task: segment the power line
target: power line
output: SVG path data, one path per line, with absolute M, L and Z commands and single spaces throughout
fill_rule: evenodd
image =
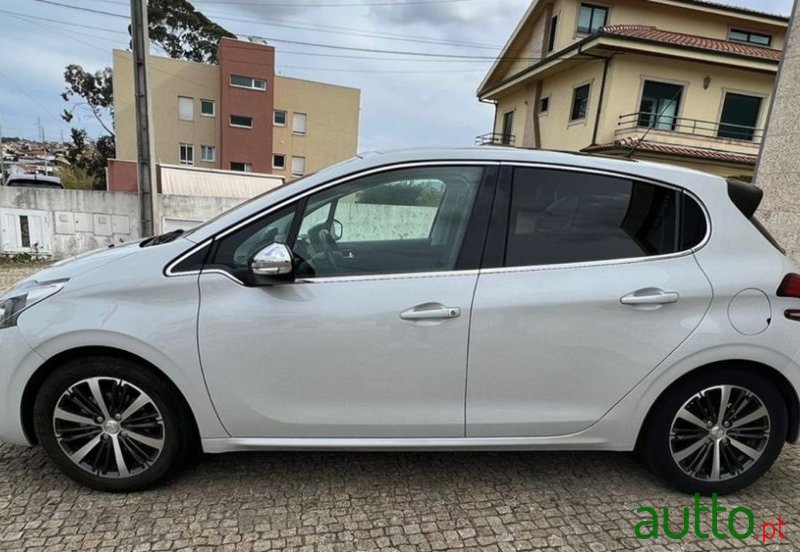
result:
M 0 72 L 0 76 L 7 82 L 16 89 L 23 94 L 40 108 L 53 117 L 59 120 L 62 124 L 66 124 L 60 116 L 56 114 L 34 97 L 30 94 L 24 89 L 18 85 L 6 75 L 2 72 Z
M 126 20 L 130 20 L 129 16 L 122 15 L 110 12 L 77 6 L 62 3 L 51 0 L 33 0 L 33 1 L 56 6 L 68 8 L 91 13 L 126 19 Z
M 128 36 L 128 33 L 117 29 L 81 24 L 73 22 L 66 22 L 63 20 L 54 19 L 37 16 L 0 9 L 0 13 L 4 13 L 11 16 L 25 17 L 25 18 L 65 25 L 69 25 L 71 27 L 75 27 L 121 34 Z
M 406 2 L 399 3 L 395 1 L 380 0 L 371 2 L 359 3 L 349 2 L 331 3 L 309 2 L 304 1 L 287 3 L 283 2 L 241 1 L 234 0 L 230 1 L 216 0 L 197 0 L 201 3 L 224 5 L 254 6 L 273 7 L 306 7 L 329 8 L 352 7 L 401 7 L 407 5 L 424 5 L 447 4 L 467 2 L 472 0 L 410 0 Z M 109 3 L 123 5 L 123 2 L 114 2 L 109 0 Z

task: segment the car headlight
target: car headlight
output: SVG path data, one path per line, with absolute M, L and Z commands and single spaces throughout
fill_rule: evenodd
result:
M 56 281 L 44 282 L 28 281 L 16 286 L 0 298 L 0 329 L 11 327 L 16 325 L 18 317 L 23 311 L 57 293 L 63 288 L 68 280 L 58 280 Z

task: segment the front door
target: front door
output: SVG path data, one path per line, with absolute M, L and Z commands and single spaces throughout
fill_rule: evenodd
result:
M 213 257 L 200 276 L 201 304 L 199 326 L 200 358 L 214 404 L 225 427 L 234 437 L 323 438 L 463 437 L 464 407 L 468 331 L 472 299 L 477 278 L 477 266 L 464 265 L 464 247 L 468 245 L 472 209 L 487 170 L 479 166 L 435 166 L 401 169 L 363 177 L 325 189 L 218 239 Z M 244 284 L 248 261 L 256 251 L 275 241 L 288 243 L 296 254 L 296 282 L 256 288 Z
M 705 215 L 695 201 L 680 191 L 623 178 L 564 170 L 520 168 L 514 172 L 509 204 L 494 212 L 507 219 L 506 235 L 487 246 L 487 258 L 496 257 L 496 266 L 481 271 L 473 305 L 468 372 L 467 435 L 471 437 L 517 437 L 565 435 L 590 427 L 689 336 L 699 324 L 711 300 L 712 290 L 690 251 L 706 237 Z

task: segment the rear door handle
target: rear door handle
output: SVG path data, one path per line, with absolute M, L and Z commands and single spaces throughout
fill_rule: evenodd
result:
M 664 305 L 678 302 L 680 297 L 679 293 L 672 291 L 667 291 L 656 288 L 645 288 L 626 295 L 620 299 L 621 303 L 625 305 L 637 306 L 642 305 Z
M 439 304 L 424 304 L 412 308 L 401 313 L 399 317 L 403 320 L 413 321 L 426 320 L 451 319 L 458 318 L 461 314 L 461 309 L 458 307 L 449 307 Z

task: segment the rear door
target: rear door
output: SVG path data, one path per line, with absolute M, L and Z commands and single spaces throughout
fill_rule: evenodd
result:
M 705 240 L 707 227 L 703 210 L 691 197 L 673 188 L 615 176 L 572 170 L 518 167 L 501 184 L 486 255 L 487 267 L 481 271 L 474 301 L 470 338 L 467 399 L 467 435 L 475 437 L 543 436 L 575 433 L 593 424 L 692 333 L 699 324 L 712 298 L 711 287 L 690 250 Z

